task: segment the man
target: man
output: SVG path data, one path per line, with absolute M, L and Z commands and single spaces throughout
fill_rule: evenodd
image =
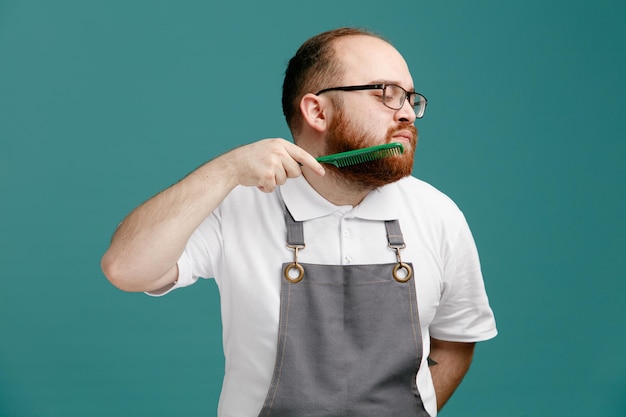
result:
M 417 139 L 414 121 L 422 115 L 427 101 L 415 91 L 409 68 L 399 52 L 383 39 L 366 31 L 344 28 L 322 33 L 305 42 L 288 64 L 283 89 L 283 109 L 296 144 L 282 139 L 266 139 L 235 149 L 210 161 L 136 209 L 120 224 L 102 261 L 103 272 L 114 285 L 126 291 L 144 291 L 156 296 L 193 283 L 200 277 L 214 277 L 220 290 L 226 369 L 219 407 L 219 416 L 434 416 L 452 394 L 469 368 L 475 343 L 496 336 L 495 323 L 484 288 L 476 249 L 466 221 L 454 203 L 430 186 L 410 176 Z M 343 168 L 318 164 L 317 156 L 398 141 L 404 146 L 404 154 Z

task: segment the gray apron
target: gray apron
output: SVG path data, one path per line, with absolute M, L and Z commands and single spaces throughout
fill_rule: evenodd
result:
M 281 279 L 280 316 L 277 353 L 273 376 L 260 417 L 318 417 L 322 416 L 363 417 L 428 417 L 416 384 L 416 375 L 421 362 L 423 353 L 414 279 L 412 279 L 412 266 L 401 261 L 400 252 L 404 244 L 398 220 L 385 222 L 389 246 L 396 251 L 398 262 L 390 264 L 356 265 L 323 265 L 298 263 L 298 251 L 305 248 L 302 222 L 296 222 L 287 210 L 287 245 L 294 250 L 294 262 L 283 265 L 283 275 Z

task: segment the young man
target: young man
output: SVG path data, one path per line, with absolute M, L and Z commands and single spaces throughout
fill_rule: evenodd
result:
M 475 342 L 494 337 L 497 332 L 483 284 L 477 252 L 467 222 L 453 202 L 432 187 L 410 176 L 417 139 L 415 120 L 423 115 L 427 100 L 416 91 L 405 59 L 388 42 L 368 32 L 346 28 L 323 33 L 306 41 L 289 63 L 283 87 L 283 109 L 296 144 L 282 139 L 265 139 L 233 150 L 209 162 L 134 210 L 119 226 L 101 263 L 110 282 L 125 291 L 144 291 L 157 296 L 193 283 L 200 277 L 213 277 L 220 288 L 226 368 L 219 409 L 219 416 L 435 416 L 459 384 L 470 365 Z M 404 146 L 404 154 L 343 168 L 318 164 L 317 156 L 398 141 Z

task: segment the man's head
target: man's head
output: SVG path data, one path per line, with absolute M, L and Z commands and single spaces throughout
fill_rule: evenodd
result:
M 400 53 L 390 44 L 379 36 L 357 29 L 344 28 L 323 33 L 306 41 L 291 60 L 287 69 L 283 89 L 283 110 L 295 140 L 315 156 L 392 142 L 401 142 L 405 147 L 405 155 L 388 158 L 377 162 L 357 165 L 339 170 L 329 167 L 335 176 L 366 188 L 373 188 L 396 180 L 411 173 L 417 133 L 413 124 L 416 117 L 412 104 L 413 81 L 407 65 Z M 398 86 L 391 88 L 368 88 L 374 85 L 390 85 Z M 347 91 L 342 87 L 365 86 L 366 89 L 351 89 Z M 393 100 L 383 103 L 383 95 Z

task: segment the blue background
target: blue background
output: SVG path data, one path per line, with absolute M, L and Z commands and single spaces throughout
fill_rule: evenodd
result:
M 411 68 L 417 89 L 430 99 L 426 117 L 417 123 L 421 133 L 414 173 L 452 197 L 466 213 L 479 247 L 487 287 L 501 335 L 478 346 L 474 365 L 441 416 L 626 416 L 625 307 L 625 211 L 626 5 L 625 1 L 533 0 L 523 2 L 418 0 L 399 2 L 365 0 L 343 1 L 44 1 L 0 1 L 0 416 L 20 417 L 121 416 L 214 416 L 223 372 L 218 293 L 212 280 L 158 299 L 118 291 L 101 275 L 99 260 L 117 223 L 134 207 L 202 163 L 235 146 L 267 137 L 290 137 L 280 111 L 280 90 L 285 64 L 305 39 L 324 30 L 346 25 L 370 28 L 388 37 L 404 55 Z

